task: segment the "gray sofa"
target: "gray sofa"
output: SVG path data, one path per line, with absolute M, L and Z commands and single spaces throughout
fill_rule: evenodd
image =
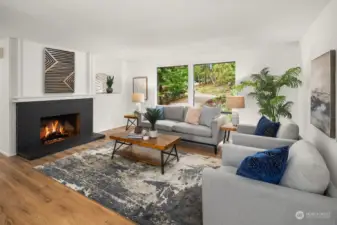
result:
M 218 144 L 222 141 L 224 133 L 220 129 L 221 126 L 226 123 L 226 116 L 221 114 L 212 120 L 210 127 L 201 125 L 195 125 L 184 122 L 188 107 L 184 106 L 163 106 L 164 114 L 164 120 L 158 120 L 156 124 L 156 128 L 159 133 L 171 134 L 179 136 L 183 139 L 182 140 L 204 144 L 206 144 L 214 147 L 215 154 L 217 154 L 217 148 Z M 146 128 L 150 128 L 150 123 L 146 120 L 139 113 L 138 121 L 138 125 Z
M 275 138 L 271 137 L 267 137 L 254 135 L 255 129 L 256 131 L 256 126 L 252 125 L 240 124 L 238 125 L 237 132 L 231 135 L 232 141 L 233 144 L 238 145 L 266 149 L 277 147 L 285 146 L 289 146 L 293 144 L 299 140 L 299 129 L 298 125 L 290 121 L 286 123 L 282 123 Z
M 298 141 L 290 148 L 287 168 L 280 185 L 276 185 L 246 178 L 236 175 L 237 169 L 244 158 L 265 149 L 254 148 L 230 144 L 223 145 L 222 154 L 222 166 L 217 169 L 206 168 L 203 172 L 202 183 L 203 225 L 297 225 L 329 225 L 336 224 L 337 218 L 337 190 L 331 180 L 337 177 L 337 171 L 330 170 L 330 175 L 323 159 L 315 148 L 310 144 L 304 141 Z M 330 183 L 326 191 L 326 195 L 320 194 L 326 187 L 330 180 Z

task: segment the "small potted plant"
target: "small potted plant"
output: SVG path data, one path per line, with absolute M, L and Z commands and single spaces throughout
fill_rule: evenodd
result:
M 156 138 L 158 134 L 157 130 L 155 129 L 155 125 L 157 121 L 161 116 L 161 111 L 159 109 L 153 108 L 148 108 L 147 107 L 146 112 L 144 115 L 145 118 L 150 122 L 151 126 L 149 133 L 149 136 L 152 138 Z
M 112 87 L 114 80 L 114 76 L 110 77 L 112 76 L 107 76 L 107 80 L 106 85 L 107 83 L 108 88 L 106 89 L 107 93 L 112 93 L 113 91 Z

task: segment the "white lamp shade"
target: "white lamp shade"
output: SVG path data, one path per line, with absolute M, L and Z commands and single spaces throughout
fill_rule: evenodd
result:
M 145 101 L 145 97 L 143 93 L 133 93 L 132 98 L 132 102 L 141 103 L 143 103 Z

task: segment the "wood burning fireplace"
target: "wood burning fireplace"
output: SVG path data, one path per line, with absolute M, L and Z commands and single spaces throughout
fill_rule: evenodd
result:
M 78 99 L 74 100 L 41 101 L 17 103 L 16 108 L 16 119 L 17 123 L 16 130 L 16 138 L 17 154 L 28 159 L 33 159 L 37 158 L 73 147 L 105 137 L 103 136 L 105 135 L 93 133 L 93 99 Z

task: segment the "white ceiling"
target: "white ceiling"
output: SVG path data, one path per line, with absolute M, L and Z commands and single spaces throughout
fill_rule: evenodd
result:
M 20 37 L 44 43 L 75 49 L 96 52 L 115 52 L 119 54 L 131 55 L 136 53 L 185 48 L 191 46 L 202 48 L 209 46 L 251 45 L 257 43 L 286 42 L 294 42 L 300 39 L 319 13 L 330 0 L 178 0 L 29 0 L 0 0 L 0 36 Z

